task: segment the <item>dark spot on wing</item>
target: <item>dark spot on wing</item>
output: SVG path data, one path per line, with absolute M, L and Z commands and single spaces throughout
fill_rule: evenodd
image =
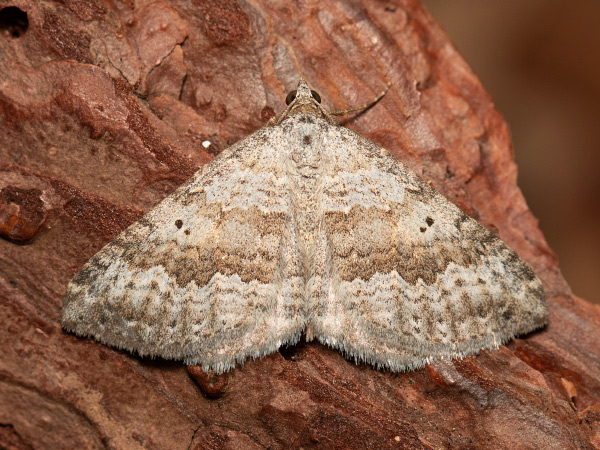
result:
M 476 306 L 476 310 L 479 317 L 483 318 L 487 317 L 488 313 L 488 309 L 482 304 L 479 304 Z
M 433 225 L 434 221 L 431 217 L 427 217 L 426 220 L 427 225 L 430 227 Z
M 306 145 L 310 145 L 311 141 L 311 139 L 310 135 L 304 135 L 303 138 L 303 144 Z
M 183 223 L 184 222 L 180 219 L 178 219 L 175 221 L 175 225 L 179 230 L 182 227 Z

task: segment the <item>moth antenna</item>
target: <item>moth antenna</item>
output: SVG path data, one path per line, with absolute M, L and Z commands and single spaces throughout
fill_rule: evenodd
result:
M 334 116 L 340 116 L 344 115 L 348 113 L 362 110 L 366 110 L 375 104 L 384 97 L 389 90 L 392 84 L 389 80 L 385 87 L 375 98 L 368 102 L 360 106 L 346 109 L 341 109 L 329 111 L 327 115 Z

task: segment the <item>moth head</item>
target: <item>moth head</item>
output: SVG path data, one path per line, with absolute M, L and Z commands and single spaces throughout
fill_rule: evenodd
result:
M 289 105 L 295 102 L 298 104 L 303 104 L 320 103 L 321 99 L 320 95 L 315 91 L 311 89 L 305 80 L 301 78 L 298 84 L 297 89 L 289 92 L 286 98 L 286 105 Z
M 313 116 L 325 116 L 324 111 L 320 105 L 321 99 L 320 95 L 316 91 L 312 90 L 306 81 L 301 78 L 298 84 L 297 89 L 290 92 L 286 98 L 286 103 L 288 107 L 287 115 L 305 114 Z

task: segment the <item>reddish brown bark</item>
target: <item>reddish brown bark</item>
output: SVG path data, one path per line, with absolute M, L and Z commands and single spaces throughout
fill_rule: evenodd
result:
M 27 13 L 28 27 L 14 19 L 0 21 L 0 234 L 0 310 L 2 325 L 0 332 L 0 448 L 236 449 L 251 448 L 591 448 L 600 446 L 600 309 L 574 297 L 561 275 L 556 260 L 518 188 L 508 129 L 483 87 L 433 20 L 415 0 L 346 2 L 138 1 L 135 7 L 107 0 L 45 2 L 0 0 L 0 8 L 12 5 Z M 549 327 L 491 352 L 405 374 L 390 374 L 346 361 L 339 353 L 312 342 L 252 362 L 226 375 L 225 393 L 217 400 L 206 399 L 181 363 L 143 359 L 64 333 L 58 323 L 66 283 L 89 257 L 223 148 L 256 129 L 283 106 L 285 95 L 303 74 L 331 109 L 366 102 L 392 80 L 394 86 L 380 104 L 348 120 L 347 125 L 384 146 L 459 206 L 497 234 L 529 262 L 544 283 L 550 311 Z

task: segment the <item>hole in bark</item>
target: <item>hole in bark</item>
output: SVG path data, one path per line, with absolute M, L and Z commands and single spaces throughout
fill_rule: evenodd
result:
M 283 357 L 285 359 L 289 361 L 298 361 L 304 358 L 303 352 L 306 346 L 306 341 L 304 335 L 296 344 L 288 345 L 284 345 L 279 348 L 279 352 Z
M 5 36 L 16 39 L 24 35 L 28 28 L 28 22 L 27 13 L 18 8 L 13 6 L 9 6 L 0 10 L 0 32 Z

